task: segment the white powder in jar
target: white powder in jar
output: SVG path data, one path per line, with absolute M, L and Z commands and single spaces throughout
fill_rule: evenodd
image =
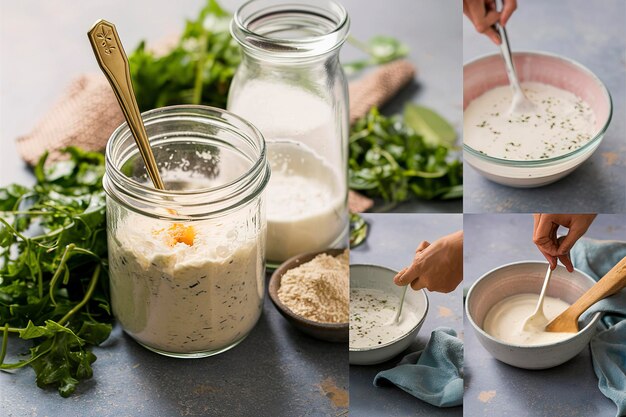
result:
M 118 223 L 115 233 L 109 237 L 109 258 L 111 293 L 113 312 L 127 333 L 144 345 L 164 352 L 180 354 L 215 351 L 231 346 L 245 337 L 255 325 L 261 313 L 264 287 L 262 239 L 248 240 L 237 219 L 229 222 L 193 222 L 194 233 L 189 244 L 169 240 L 166 232 L 172 228 L 169 223 L 130 213 Z
M 314 92 L 285 82 L 273 82 L 253 80 L 229 98 L 228 109 L 252 122 L 262 133 L 267 143 L 268 157 L 272 173 L 266 190 L 268 234 L 267 239 L 267 261 L 280 262 L 302 253 L 321 251 L 334 246 L 348 232 L 347 187 L 345 171 L 339 168 L 346 164 L 344 151 L 338 146 L 343 142 L 336 123 L 337 111 Z
M 281 277 L 281 285 L 278 291 L 278 299 L 296 314 L 310 320 L 325 323 L 346 323 L 349 319 L 349 253 L 347 249 L 342 254 L 335 257 L 325 254 L 320 254 L 312 260 L 288 271 Z

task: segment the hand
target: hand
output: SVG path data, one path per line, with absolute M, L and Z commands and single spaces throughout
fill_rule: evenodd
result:
M 517 7 L 517 0 L 504 0 L 501 12 L 497 12 L 495 0 L 463 0 L 463 12 L 474 25 L 477 31 L 484 34 L 490 38 L 495 44 L 499 45 L 501 41 L 498 31 L 494 29 L 493 25 L 498 23 L 504 27 Z
M 462 281 L 463 269 L 463 231 L 459 231 L 436 240 L 432 245 L 426 241 L 422 242 L 416 250 L 412 264 L 398 273 L 394 278 L 394 283 L 399 286 L 410 285 L 415 290 L 426 288 L 430 291 L 434 291 L 446 293 L 453 291 Z
M 564 265 L 569 272 L 573 272 L 573 266 L 569 256 L 569 252 L 576 242 L 587 230 L 595 218 L 597 214 L 534 214 L 534 226 L 533 241 L 550 264 L 551 269 L 555 269 L 557 265 L 557 258 Z M 569 229 L 567 235 L 557 239 L 557 232 L 560 226 L 565 227 Z

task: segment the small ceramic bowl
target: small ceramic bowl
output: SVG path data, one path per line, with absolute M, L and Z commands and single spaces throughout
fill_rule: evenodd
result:
M 406 333 L 388 343 L 366 348 L 349 348 L 349 363 L 355 365 L 371 365 L 386 361 L 396 356 L 408 348 L 415 338 L 424 323 L 428 310 L 428 299 L 424 290 L 415 291 L 408 289 L 405 297 L 403 309 L 412 309 L 416 314 L 417 320 L 414 326 Z M 397 272 L 391 269 L 374 265 L 350 265 L 350 288 L 364 288 L 375 289 L 401 296 L 403 288 L 394 284 L 393 279 Z
M 332 256 L 336 256 L 342 254 L 345 249 L 330 249 L 325 251 L 303 254 L 295 256 L 282 263 L 274 272 L 270 278 L 268 290 L 270 298 L 276 308 L 287 321 L 299 330 L 315 338 L 332 342 L 347 342 L 349 339 L 349 327 L 348 323 L 322 323 L 307 319 L 295 313 L 282 303 L 278 296 L 282 276 L 289 270 L 310 261 L 320 254 L 325 253 Z
M 520 82 L 529 81 L 545 83 L 573 93 L 587 102 L 596 114 L 596 135 L 583 146 L 567 154 L 540 160 L 524 160 L 518 161 L 488 156 L 464 144 L 464 160 L 482 175 L 494 182 L 509 186 L 523 188 L 538 187 L 557 181 L 573 171 L 592 155 L 601 143 L 612 117 L 612 103 L 610 94 L 600 79 L 584 66 L 568 58 L 543 52 L 515 52 L 513 58 Z M 463 70 L 463 80 L 464 110 L 470 102 L 487 91 L 499 86 L 508 85 L 506 70 L 500 54 L 493 54 L 478 58 L 464 65 Z
M 472 285 L 466 298 L 466 315 L 480 343 L 496 359 L 513 366 L 526 369 L 545 369 L 559 365 L 571 359 L 585 348 L 595 333 L 601 314 L 597 313 L 583 322 L 579 322 L 580 331 L 570 338 L 556 343 L 531 346 L 516 345 L 503 342 L 486 333 L 482 328 L 485 317 L 493 305 L 505 298 L 513 295 L 525 293 L 540 293 L 548 263 L 537 261 L 523 261 L 505 265 L 487 272 Z M 595 284 L 594 280 L 582 271 L 576 270 L 570 274 L 563 266 L 559 266 L 553 272 L 546 295 L 561 299 L 571 304 L 575 302 L 581 295 Z

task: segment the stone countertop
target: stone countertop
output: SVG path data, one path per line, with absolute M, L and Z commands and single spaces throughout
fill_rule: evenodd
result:
M 433 330 L 441 326 L 451 327 L 463 338 L 463 329 L 461 305 L 462 299 L 461 284 L 456 290 L 448 294 L 428 292 L 429 310 L 425 321 L 416 339 L 407 351 L 384 363 L 368 366 L 350 366 L 350 415 L 361 417 L 408 416 L 463 416 L 463 407 L 438 408 L 424 402 L 393 386 L 377 388 L 373 386 L 374 376 L 380 371 L 392 368 L 410 351 L 422 350 L 428 341 Z M 438 238 L 461 229 L 462 225 L 462 216 L 457 214 L 368 214 L 364 215 L 370 226 L 369 237 L 365 243 L 351 251 L 351 263 L 356 264 L 364 263 L 379 265 L 399 270 L 408 265 L 413 258 L 416 248 L 423 239 L 432 242 Z
M 555 183 L 541 188 L 531 189 L 519 189 L 507 187 L 488 181 L 466 163 L 464 168 L 465 188 L 464 213 L 498 212 L 584 212 L 621 213 L 626 212 L 626 124 L 624 116 L 626 109 L 626 27 L 625 23 L 626 3 L 618 0 L 606 0 L 600 8 L 594 3 L 584 0 L 570 0 L 566 2 L 549 2 L 537 0 L 519 2 L 518 8 L 507 25 L 507 29 L 512 50 L 540 50 L 558 54 L 578 61 L 593 71 L 607 86 L 613 98 L 613 117 L 602 143 L 593 156 L 570 175 Z M 476 33 L 469 20 L 463 19 L 463 63 L 485 54 L 498 53 L 499 49 L 484 36 Z
M 516 368 L 497 361 L 479 343 L 469 322 L 465 318 L 465 389 L 464 404 L 465 416 L 504 417 L 603 416 L 612 417 L 616 411 L 615 405 L 599 391 L 597 378 L 593 370 L 589 348 L 585 349 L 573 359 L 555 368 L 533 371 Z M 506 263 L 525 260 L 545 260 L 532 242 L 533 223 L 531 214 L 517 214 L 483 215 L 464 215 L 464 287 L 468 288 L 482 275 L 492 269 Z M 599 215 L 585 236 L 599 239 L 626 240 L 626 215 Z

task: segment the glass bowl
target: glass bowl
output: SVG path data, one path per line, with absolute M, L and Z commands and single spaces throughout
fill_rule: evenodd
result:
M 573 93 L 587 102 L 595 112 L 597 133 L 583 146 L 569 153 L 541 160 L 514 160 L 491 157 L 464 144 L 464 160 L 487 179 L 504 185 L 523 188 L 538 187 L 557 181 L 573 171 L 592 155 L 601 143 L 612 116 L 612 102 L 610 94 L 603 82 L 590 70 L 577 62 L 561 56 L 544 52 L 526 51 L 512 54 L 518 76 L 521 82 L 538 82 L 551 85 Z M 505 66 L 500 54 L 489 54 L 464 64 L 463 77 L 464 110 L 470 102 L 487 91 L 499 86 L 508 85 Z

